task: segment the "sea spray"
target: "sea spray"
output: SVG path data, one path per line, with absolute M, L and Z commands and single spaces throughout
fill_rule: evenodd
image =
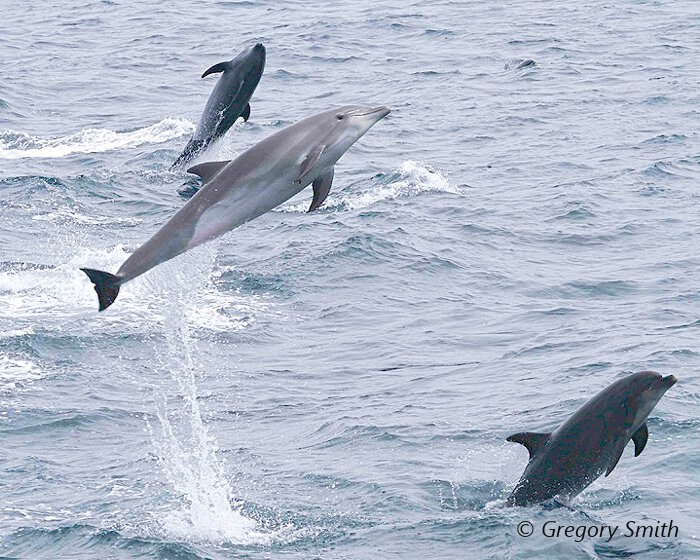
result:
M 180 508 L 167 514 L 162 521 L 163 531 L 177 538 L 243 544 L 264 542 L 269 536 L 256 530 L 257 523 L 241 514 L 240 509 L 242 502 L 237 499 L 226 477 L 224 463 L 217 455 L 217 443 L 204 424 L 197 393 L 196 377 L 204 373 L 198 359 L 197 343 L 183 305 L 191 296 L 185 286 L 194 284 L 201 290 L 211 281 L 197 270 L 188 269 L 187 279 L 177 278 L 180 289 L 168 282 L 168 289 L 173 291 L 166 310 L 163 324 L 165 340 L 158 352 L 158 359 L 164 376 L 175 382 L 176 395 L 169 398 L 161 387 L 154 390 L 155 408 L 158 426 L 149 426 L 152 441 L 159 465 L 179 499 Z

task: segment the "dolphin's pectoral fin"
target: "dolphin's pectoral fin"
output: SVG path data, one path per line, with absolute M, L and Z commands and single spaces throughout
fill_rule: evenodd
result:
M 330 191 L 334 174 L 334 168 L 332 167 L 313 182 L 313 197 L 311 205 L 308 211 L 309 213 L 321 206 L 327 197 Z
M 203 78 L 210 74 L 224 72 L 229 68 L 230 61 L 225 61 L 216 64 L 212 66 L 203 73 L 202 78 Z
M 186 170 L 189 173 L 194 174 L 199 176 L 205 184 L 211 180 L 221 169 L 230 163 L 230 160 L 222 161 L 208 162 L 196 165 Z
M 648 429 L 646 423 L 643 423 L 640 427 L 634 434 L 632 437 L 635 447 L 635 457 L 639 456 L 642 452 L 647 444 L 648 438 Z
M 240 116 L 243 118 L 244 122 L 247 122 L 250 116 L 251 110 L 250 104 L 248 103 Z
M 540 448 L 546 443 L 551 434 L 549 433 L 542 433 L 524 432 L 514 434 L 505 439 L 507 441 L 519 443 L 526 447 L 530 454 L 530 459 L 532 459 Z
M 302 163 L 301 171 L 297 181 L 301 183 L 303 178 L 309 173 L 318 162 L 325 148 L 325 144 L 320 144 L 315 147 L 307 156 Z

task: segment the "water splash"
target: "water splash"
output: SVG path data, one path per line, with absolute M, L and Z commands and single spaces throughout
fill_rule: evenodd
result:
M 364 208 L 382 201 L 400 198 L 411 198 L 427 192 L 445 192 L 455 194 L 460 194 L 460 190 L 450 184 L 448 178 L 438 170 L 413 160 L 407 160 L 401 164 L 397 170 L 383 178 L 382 183 L 378 186 L 374 185 L 369 190 L 358 193 L 350 193 L 340 198 L 339 205 L 345 209 L 352 210 Z
M 211 264 L 217 253 L 217 244 L 210 244 L 161 265 L 147 274 L 134 280 L 121 290 L 117 301 L 108 312 L 100 315 L 100 327 L 91 326 L 90 336 L 119 327 L 122 333 L 147 333 L 154 324 L 163 325 L 166 319 L 163 310 L 169 306 L 177 286 L 173 286 L 172 277 L 187 271 L 208 267 L 201 283 L 189 283 L 186 277 L 178 280 L 178 286 L 189 286 L 186 299 L 174 303 L 193 326 L 197 327 L 197 334 L 240 331 L 254 323 L 260 313 L 274 313 L 269 302 L 262 296 L 223 292 L 215 286 L 211 276 Z M 85 336 L 81 325 L 96 312 L 97 300 L 91 284 L 80 268 L 87 266 L 114 272 L 132 253 L 120 244 L 109 248 L 71 247 L 68 240 L 62 254 L 52 256 L 61 264 L 36 266 L 7 266 L 0 274 L 0 340 L 9 336 L 10 332 L 19 329 L 49 328 L 50 321 L 60 318 L 65 324 L 70 323 Z
M 244 516 L 240 510 L 243 502 L 237 498 L 226 477 L 225 463 L 217 456 L 218 447 L 215 439 L 209 432 L 203 421 L 197 393 L 196 376 L 203 369 L 195 357 L 199 355 L 196 339 L 191 331 L 190 318 L 182 311 L 181 302 L 188 297 L 184 283 L 180 283 L 183 288 L 167 311 L 164 324 L 166 343 L 159 353 L 159 360 L 176 385 L 177 395 L 169 399 L 162 389 L 155 388 L 156 414 L 159 424 L 156 429 L 149 425 L 152 441 L 160 467 L 177 495 L 180 507 L 165 516 L 161 527 L 167 534 L 179 539 L 223 543 L 246 544 L 266 542 L 272 536 L 257 529 L 257 521 Z M 201 278 L 203 284 L 207 279 Z
M 97 153 L 127 147 L 133 147 L 145 144 L 156 144 L 165 142 L 193 132 L 195 127 L 193 123 L 181 118 L 166 118 L 149 126 L 126 132 L 117 132 L 107 129 L 85 129 L 71 135 L 48 138 L 44 138 L 10 130 L 0 131 L 0 159 L 43 158 L 60 158 L 75 153 Z
M 400 165 L 398 169 L 386 175 L 381 175 L 369 182 L 363 181 L 359 184 L 363 186 L 369 184 L 369 187 L 359 190 L 351 188 L 336 194 L 331 193 L 324 208 L 343 210 L 355 210 L 364 208 L 383 201 L 401 198 L 411 198 L 427 192 L 444 192 L 456 194 L 461 194 L 460 190 L 450 184 L 448 178 L 439 171 L 427 165 L 411 160 L 407 160 Z M 285 206 L 282 210 L 288 212 L 306 212 L 308 208 L 308 200 L 300 203 Z

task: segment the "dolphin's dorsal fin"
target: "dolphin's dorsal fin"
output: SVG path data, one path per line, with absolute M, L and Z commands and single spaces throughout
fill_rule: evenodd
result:
M 208 162 L 196 165 L 188 169 L 187 172 L 193 174 L 198 175 L 202 180 L 204 184 L 208 183 L 217 173 L 231 161 L 229 160 L 223 161 Z
M 642 452 L 647 444 L 648 438 L 648 428 L 645 422 L 640 427 L 634 434 L 631 439 L 633 440 L 635 447 L 635 457 L 639 456 Z
M 514 434 L 508 437 L 507 441 L 519 443 L 526 447 L 530 454 L 530 459 L 532 459 L 540 448 L 545 444 L 552 433 L 523 432 Z
M 202 78 L 203 78 L 210 74 L 224 72 L 229 68 L 230 62 L 225 60 L 224 62 L 220 62 L 212 66 L 203 73 Z
M 334 175 L 334 168 L 332 167 L 313 182 L 313 197 L 309 212 L 313 211 L 323 204 L 330 191 L 332 182 Z
M 325 144 L 319 144 L 309 153 L 302 163 L 301 170 L 298 180 L 300 183 L 304 177 L 310 172 L 319 160 L 325 148 Z

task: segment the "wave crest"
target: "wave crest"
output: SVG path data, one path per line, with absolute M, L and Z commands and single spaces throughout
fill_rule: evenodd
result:
M 364 208 L 383 201 L 401 198 L 411 198 L 426 192 L 443 192 L 455 194 L 461 194 L 460 189 L 450 184 L 448 178 L 438 170 L 432 167 L 413 160 L 407 160 L 401 164 L 399 168 L 387 174 L 380 174 L 367 181 L 363 180 L 336 195 L 332 191 L 326 203 L 321 209 L 340 210 L 355 210 Z M 288 212 L 307 212 L 309 201 L 284 206 L 282 210 Z
M 84 129 L 71 135 L 45 138 L 11 130 L 0 131 L 0 159 L 45 158 L 60 158 L 75 153 L 98 153 L 126 147 L 133 147 L 145 144 L 159 144 L 192 133 L 195 128 L 194 124 L 185 119 L 168 117 L 152 125 L 127 132 L 117 132 L 107 129 Z

